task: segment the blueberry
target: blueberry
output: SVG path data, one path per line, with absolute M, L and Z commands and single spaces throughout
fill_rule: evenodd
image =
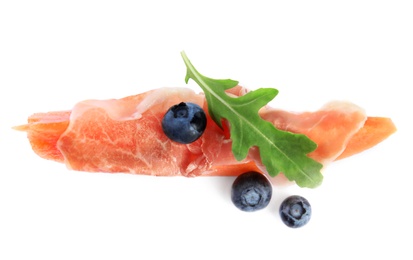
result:
M 286 198 L 281 204 L 279 211 L 282 221 L 289 227 L 294 228 L 298 228 L 303 226 L 308 223 L 311 217 L 311 206 L 308 201 L 308 200 L 301 196 L 295 195 Z
M 172 140 L 180 143 L 187 144 L 193 142 L 199 138 L 203 133 L 206 127 L 207 119 L 204 111 L 199 105 L 192 103 L 187 102 L 187 103 L 182 102 L 178 104 L 173 106 L 167 111 L 162 120 L 162 128 L 164 133 Z
M 272 188 L 271 184 L 267 178 L 263 174 L 256 172 L 251 171 L 242 174 L 237 177 L 232 185 L 231 196 L 232 201 L 236 207 L 243 211 L 251 212 L 259 210 L 265 208 L 269 203 L 271 199 L 272 193 Z

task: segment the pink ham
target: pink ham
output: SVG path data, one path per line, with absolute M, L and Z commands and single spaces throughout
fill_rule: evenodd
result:
M 204 95 L 185 88 L 162 88 L 115 100 L 89 100 L 80 102 L 70 111 L 42 113 L 35 114 L 29 118 L 28 124 L 15 128 L 27 132 L 34 151 L 41 157 L 65 163 L 67 167 L 74 170 L 94 172 L 118 172 L 165 176 L 229 176 L 234 176 L 250 170 L 265 171 L 260 162 L 256 149 L 252 149 L 250 155 L 244 161 L 236 161 L 232 154 L 228 126 L 221 130 L 208 115 L 207 128 L 201 138 L 193 143 L 186 145 L 176 143 L 168 139 L 162 132 L 160 121 L 169 107 L 180 102 L 195 102 L 207 111 Z M 359 133 L 371 134 L 372 130 L 367 133 L 360 131 L 368 119 L 363 110 L 354 104 L 339 102 L 332 102 L 315 112 L 293 113 L 266 107 L 260 111 L 260 115 L 280 129 L 306 135 L 318 144 L 318 149 L 309 155 L 321 163 L 326 164 L 336 159 L 345 151 L 348 145 L 354 137 L 360 138 Z M 375 128 L 388 129 L 381 134 L 381 141 L 395 131 L 394 125 L 388 118 L 386 122 L 376 124 Z M 246 93 L 246 89 L 237 87 L 227 92 L 231 95 L 238 96 Z M 367 149 L 378 142 L 374 141 L 364 145 Z

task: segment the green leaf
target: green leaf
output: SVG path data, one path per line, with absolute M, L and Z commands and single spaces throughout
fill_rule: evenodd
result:
M 250 148 L 254 146 L 259 148 L 261 160 L 270 176 L 275 176 L 281 172 L 290 180 L 295 182 L 301 187 L 305 187 L 314 188 L 321 184 L 323 177 L 321 171 L 322 165 L 306 155 L 315 150 L 317 145 L 305 135 L 301 134 L 296 134 L 275 128 L 273 124 L 261 118 L 257 111 L 264 106 L 278 94 L 278 90 L 271 88 L 261 88 L 247 93 L 246 95 L 238 97 L 231 97 L 224 92 L 226 90 L 237 86 L 238 82 L 230 79 L 214 79 L 203 76 L 196 70 L 184 52 L 181 52 L 182 56 L 187 68 L 186 83 L 191 79 L 195 81 L 203 90 L 205 94 L 208 106 L 209 113 L 214 121 L 220 126 L 223 118 L 229 121 L 230 127 L 230 135 L 232 142 L 232 152 L 237 160 L 243 160 L 248 154 Z

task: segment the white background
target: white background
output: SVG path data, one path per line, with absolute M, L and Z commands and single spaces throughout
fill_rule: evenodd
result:
M 412 259 L 411 243 L 412 225 L 412 129 L 411 125 L 412 97 L 408 92 L 413 86 L 413 21 L 411 1 L 212 1 L 149 1 L 145 4 L 134 1 L 84 1 L 1 1 L 0 9 L 0 259 L 176 259 L 282 259 L 302 259 L 306 257 L 326 259 L 373 259 L 379 257 L 386 259 Z M 232 205 L 229 195 L 233 178 L 161 178 L 136 175 L 71 172 L 61 164 L 41 159 L 33 153 L 24 133 L 12 130 L 11 126 L 25 123 L 28 116 L 35 112 L 70 109 L 79 101 L 86 99 L 120 98 L 154 88 L 184 86 L 185 66 L 179 54 L 183 49 L 197 69 L 205 75 L 215 78 L 233 78 L 248 88 L 273 87 L 281 91 L 271 105 L 279 108 L 296 111 L 315 110 L 330 100 L 339 99 L 351 101 L 366 109 L 368 115 L 391 117 L 398 128 L 398 132 L 374 148 L 354 157 L 331 164 L 325 171 L 325 180 L 321 187 L 312 190 L 295 187 L 275 187 L 272 201 L 266 209 L 253 213 L 243 213 Z M 280 203 L 287 195 L 304 195 L 313 206 L 313 215 L 309 224 L 301 229 L 289 229 L 281 221 L 277 211 Z M 192 81 L 188 87 L 201 91 Z

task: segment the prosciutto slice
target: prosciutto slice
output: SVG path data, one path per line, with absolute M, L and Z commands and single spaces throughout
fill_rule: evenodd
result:
M 80 102 L 69 111 L 37 113 L 29 117 L 28 124 L 14 128 L 26 131 L 33 149 L 40 157 L 64 163 L 70 169 L 79 171 L 142 174 L 162 176 L 235 176 L 250 170 L 265 172 L 259 158 L 257 149 L 253 148 L 248 157 L 241 161 L 236 160 L 231 151 L 231 140 L 229 134 L 229 127 L 224 121 L 224 129 L 219 128 L 207 114 L 207 127 L 203 135 L 195 142 L 186 145 L 170 141 L 163 132 L 160 123 L 168 108 L 180 102 L 193 102 L 203 107 L 206 114 L 208 110 L 204 96 L 186 88 L 161 88 L 120 99 L 102 100 L 88 100 Z M 396 130 L 391 120 L 384 118 L 375 118 L 367 117 L 363 109 L 351 103 L 338 101 L 329 103 L 316 112 L 294 113 L 268 107 L 259 110 L 262 118 L 271 122 L 279 129 L 304 134 L 317 143 L 319 147 L 309 156 L 325 165 L 339 158 L 348 156 L 373 146 L 386 138 Z M 228 91 L 228 95 L 239 96 L 244 94 L 248 91 L 241 87 L 237 87 Z M 377 136 L 361 146 L 355 141 L 372 134 Z M 368 123 L 374 120 L 374 127 Z M 350 143 L 352 149 L 346 151 Z

